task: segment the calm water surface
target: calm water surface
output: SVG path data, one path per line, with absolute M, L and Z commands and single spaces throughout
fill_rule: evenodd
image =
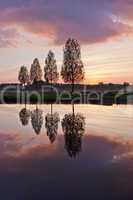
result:
M 114 106 L 110 107 L 93 105 L 74 105 L 74 115 L 72 113 L 72 105 L 53 105 L 52 109 L 52 113 L 55 118 L 52 118 L 53 123 L 48 121 L 52 119 L 46 114 L 51 113 L 51 105 L 41 105 L 37 107 L 34 105 L 27 105 L 26 110 L 21 110 L 26 106 L 20 105 L 0 105 L 0 200 L 38 200 L 42 199 L 51 200 L 55 199 L 60 200 L 74 199 L 93 200 L 102 200 L 106 199 L 111 200 L 128 200 L 133 199 L 133 106 Z M 73 116 L 77 116 L 76 121 L 72 120 Z M 47 116 L 47 123 L 46 124 L 46 115 Z M 80 113 L 79 116 L 75 114 Z M 66 115 L 70 113 L 72 115 Z

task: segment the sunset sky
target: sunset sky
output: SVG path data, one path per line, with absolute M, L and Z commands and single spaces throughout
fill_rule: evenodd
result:
M 86 73 L 85 78 L 85 83 L 111 82 L 118 83 L 122 83 L 126 81 L 133 83 L 133 0 L 4 0 L 0 2 L 0 82 L 17 82 L 18 71 L 21 65 L 26 65 L 29 69 L 34 58 L 38 57 L 43 70 L 45 58 L 49 50 L 52 49 L 55 53 L 59 70 L 61 68 L 63 56 L 63 48 L 66 41 L 69 37 L 73 37 L 79 41 L 81 45 L 82 55 L 82 60 L 84 64 Z

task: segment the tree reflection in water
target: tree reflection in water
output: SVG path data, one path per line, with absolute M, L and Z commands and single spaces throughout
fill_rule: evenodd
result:
M 65 148 L 67 151 L 70 157 L 76 157 L 76 156 L 80 151 L 81 153 L 82 147 L 82 137 L 85 131 L 85 119 L 83 115 L 78 113 L 76 114 L 75 115 L 74 108 L 74 104 L 73 107 L 73 113 L 67 114 L 64 117 L 62 121 L 62 128 L 64 133 L 65 141 Z
M 57 135 L 58 129 L 58 124 L 60 120 L 59 115 L 56 111 L 56 113 L 53 113 L 53 106 L 51 103 L 51 112 L 50 114 L 48 113 L 45 118 L 45 127 L 47 130 L 47 136 L 48 136 L 51 143 L 54 143 L 55 140 Z
M 79 113 L 75 113 L 74 109 L 74 105 L 72 105 L 72 113 L 66 114 L 65 115 L 62 121 L 62 129 L 64 133 L 65 143 L 65 148 L 67 151 L 69 156 L 71 157 L 75 157 L 81 152 L 82 148 L 82 137 L 85 131 L 85 119 L 83 115 Z M 21 110 L 19 114 L 20 120 L 23 126 L 29 125 L 28 124 L 30 118 L 31 116 L 31 121 L 32 127 L 35 132 L 37 135 L 40 134 L 43 124 L 43 113 L 41 109 L 38 109 L 37 105 L 36 108 L 36 109 L 31 112 L 29 111 L 31 110 L 26 109 L 26 107 Z M 53 110 L 53 106 L 51 103 L 51 112 L 46 114 L 45 119 L 45 127 L 47 132 L 47 136 L 48 136 L 51 143 L 55 143 L 53 142 L 55 141 L 57 136 L 58 130 L 59 121 L 60 121 L 59 115 L 56 111 L 54 114 Z
M 31 123 L 34 130 L 37 135 L 40 134 L 43 123 L 43 113 L 41 109 L 38 109 L 37 106 L 35 110 L 31 112 Z
M 30 110 L 27 109 L 25 105 L 25 109 L 24 107 L 19 113 L 19 117 L 20 121 L 21 122 L 23 126 L 27 126 L 29 122 L 30 116 Z

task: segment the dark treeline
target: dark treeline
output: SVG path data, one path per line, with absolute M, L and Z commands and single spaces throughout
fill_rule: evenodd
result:
M 106 84 L 102 83 L 103 84 L 99 83 L 101 84 L 75 84 L 75 89 L 81 90 L 85 88 L 89 90 L 119 90 L 124 88 L 130 85 L 128 82 L 125 86 L 125 83 L 121 84 L 105 83 Z M 43 86 L 50 86 L 50 84 L 44 81 L 39 81 L 36 83 L 30 84 L 26 86 L 25 86 L 27 90 L 34 90 L 38 89 L 36 90 L 42 89 Z M 10 89 L 16 89 L 22 86 L 20 85 L 22 84 L 16 83 L 4 83 L 0 84 L 0 90 L 2 90 L 7 87 L 14 86 Z M 66 90 L 71 88 L 71 84 L 57 83 L 53 83 L 53 87 L 55 87 L 60 90 Z

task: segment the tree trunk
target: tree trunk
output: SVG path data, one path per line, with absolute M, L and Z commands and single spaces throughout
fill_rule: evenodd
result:
M 73 98 L 74 88 L 74 70 L 72 65 L 72 89 L 71 87 L 72 91 L 71 89 L 72 100 L 73 102 Z
M 74 79 L 72 80 L 71 91 L 72 102 L 73 104 L 74 91 Z
M 73 115 L 74 117 L 75 113 L 74 103 L 72 103 L 72 110 Z
M 52 71 L 52 67 L 51 69 L 51 78 L 50 76 L 51 80 L 51 96 L 52 94 L 52 86 L 53 82 Z
M 24 98 L 25 108 L 26 106 L 26 88 L 24 83 Z
M 51 115 L 53 115 L 53 104 L 51 104 Z
M 36 110 L 38 110 L 38 104 L 36 104 Z
M 22 105 L 22 100 L 23 88 L 23 84 L 21 84 L 20 87 L 20 102 Z
M 72 68 L 72 108 L 73 118 L 73 122 L 72 135 L 74 132 L 73 133 L 74 129 L 74 120 L 75 116 L 74 109 L 74 101 L 73 103 L 74 95 L 74 75 L 73 66 Z

